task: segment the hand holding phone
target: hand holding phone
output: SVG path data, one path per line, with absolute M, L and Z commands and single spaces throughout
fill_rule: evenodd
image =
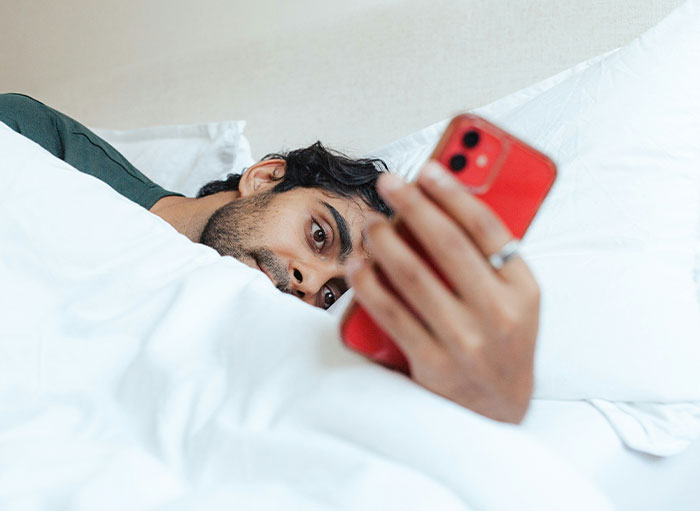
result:
M 377 189 L 396 212 L 397 222 L 375 221 L 366 231 L 375 264 L 361 264 L 348 274 L 357 299 L 346 314 L 341 333 L 346 344 L 377 361 L 410 374 L 414 380 L 429 389 L 489 417 L 514 422 L 522 420 L 532 389 L 532 367 L 539 315 L 539 287 L 521 258 L 513 258 L 498 271 L 486 259 L 514 238 L 522 236 L 554 180 L 555 171 L 552 162 L 499 129 L 474 116 L 459 116 L 448 127 L 433 156 L 438 162 L 430 162 L 421 173 L 416 184 L 406 184 L 394 176 L 381 176 Z

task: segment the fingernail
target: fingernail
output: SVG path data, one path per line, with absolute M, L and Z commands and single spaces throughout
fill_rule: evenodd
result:
M 392 192 L 401 188 L 406 184 L 399 176 L 389 173 L 384 173 L 379 177 L 377 187 L 382 191 L 388 192 Z
M 441 186 L 446 186 L 450 184 L 452 180 L 450 175 L 446 171 L 439 163 L 432 161 L 427 163 L 423 169 L 422 172 L 425 178 Z

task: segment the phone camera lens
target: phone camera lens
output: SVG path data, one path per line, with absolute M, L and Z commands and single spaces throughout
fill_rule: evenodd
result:
M 472 130 L 466 132 L 463 138 L 463 142 L 464 146 L 468 148 L 472 148 L 476 146 L 479 142 L 479 132 Z
M 461 154 L 458 154 L 453 156 L 450 160 L 449 164 L 451 169 L 456 172 L 463 170 L 467 163 L 467 160 L 465 156 Z

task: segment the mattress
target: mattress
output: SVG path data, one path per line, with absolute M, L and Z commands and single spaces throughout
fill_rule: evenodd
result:
M 700 441 L 696 441 L 680 454 L 666 457 L 653 456 L 627 448 L 601 413 L 586 401 L 566 401 L 534 400 L 522 425 L 523 429 L 573 464 L 581 474 L 595 484 L 620 510 L 695 510 L 700 508 L 700 486 L 698 482 L 700 471 Z

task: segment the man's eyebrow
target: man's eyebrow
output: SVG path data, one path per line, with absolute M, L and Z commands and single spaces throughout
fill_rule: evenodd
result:
M 329 211 L 333 217 L 337 226 L 337 230 L 340 238 L 340 251 L 339 258 L 340 262 L 344 262 L 353 249 L 351 233 L 343 216 L 331 205 L 324 201 L 320 201 Z

